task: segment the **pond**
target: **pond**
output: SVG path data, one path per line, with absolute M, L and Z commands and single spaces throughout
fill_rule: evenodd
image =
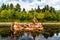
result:
M 32 33 L 32 34 L 37 34 L 37 36 L 35 36 L 35 40 L 60 40 L 60 24 L 56 25 L 55 24 L 53 25 L 52 24 L 50 25 L 48 24 L 48 25 L 43 25 L 44 28 L 44 33 L 38 33 L 38 32 Z M 7 26 L 4 26 L 2 27 L 0 26 L 0 40 L 11 40 L 10 34 L 11 35 L 10 26 L 7 27 Z M 24 40 L 25 37 L 27 39 L 27 38 L 31 38 L 31 40 L 33 40 L 34 39 L 34 37 L 33 38 L 31 34 L 29 34 L 29 37 L 26 36 L 24 32 L 24 35 L 22 35 L 23 34 L 23 32 L 21 32 L 22 34 L 21 34 L 22 36 L 19 36 L 19 37 L 14 37 L 14 38 L 12 38 L 13 40 L 20 40 L 23 39 Z M 5 37 L 6 36 L 6 37 Z
M 60 32 L 58 35 L 54 34 L 54 36 L 50 37 L 47 38 L 47 39 L 41 34 L 35 37 L 35 40 L 60 40 Z M 16 39 L 16 38 L 15 36 L 13 40 L 21 40 L 21 39 L 24 38 L 26 39 L 26 36 L 25 33 L 22 37 L 20 36 Z M 1 37 L 0 35 L 0 40 L 11 40 L 10 37 Z M 30 38 L 34 38 L 30 35 L 29 34 Z M 27 36 L 27 38 L 28 38 L 28 37 Z

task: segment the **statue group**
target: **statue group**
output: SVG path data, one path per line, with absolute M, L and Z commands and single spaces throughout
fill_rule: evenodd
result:
M 38 23 L 38 20 L 34 17 L 32 21 L 32 23 L 27 23 L 22 26 L 17 22 L 13 22 L 11 25 L 11 30 L 13 35 L 17 35 L 18 33 L 22 31 L 26 32 L 29 31 L 34 31 L 32 32 L 36 31 L 40 31 L 39 32 L 43 31 L 43 25 L 40 23 Z

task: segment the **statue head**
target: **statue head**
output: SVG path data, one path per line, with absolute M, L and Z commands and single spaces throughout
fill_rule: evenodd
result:
M 32 20 L 34 24 L 38 22 L 39 21 L 35 18 L 37 17 L 34 17 L 33 20 Z

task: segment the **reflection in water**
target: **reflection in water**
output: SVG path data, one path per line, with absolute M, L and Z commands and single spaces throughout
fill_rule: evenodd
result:
M 1 40 L 1 36 L 0 35 L 0 40 Z
M 9 40 L 9 37 L 1 37 L 1 40 Z
M 24 36 L 22 36 L 21 40 L 33 40 L 33 38 L 30 34 L 26 34 L 25 32 Z
M 58 35 L 54 34 L 54 36 L 50 37 L 46 38 L 48 39 L 44 38 L 44 37 L 41 33 L 40 35 L 35 37 L 35 40 L 60 40 L 60 32 Z M 27 34 L 25 34 L 21 37 L 17 38 L 18 40 L 22 40 L 20 39 L 25 40 L 23 39 L 27 40 L 30 39 L 28 40 L 33 40 L 33 36 L 32 38 L 31 33 L 28 38 Z M 0 40 L 10 40 L 10 37 L 1 37 L 0 35 Z M 16 40 L 16 37 L 14 37 L 14 40 Z

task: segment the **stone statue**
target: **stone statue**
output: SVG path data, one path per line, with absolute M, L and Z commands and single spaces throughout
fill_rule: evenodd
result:
M 32 21 L 33 21 L 33 26 L 39 30 L 41 30 L 39 31 L 43 30 L 43 27 L 41 23 L 38 23 L 38 21 L 36 17 L 34 17 Z
M 12 36 L 13 35 L 17 35 L 18 34 L 20 30 L 20 26 L 17 22 L 13 22 L 11 25 Z
M 34 24 L 38 22 L 38 21 L 35 16 L 32 21 L 33 23 Z

